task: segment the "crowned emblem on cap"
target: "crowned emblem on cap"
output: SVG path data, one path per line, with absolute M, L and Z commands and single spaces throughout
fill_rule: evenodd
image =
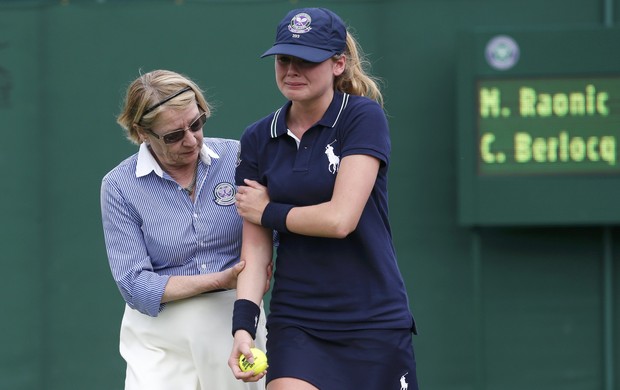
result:
M 288 28 L 290 32 L 298 34 L 309 32 L 312 28 L 310 26 L 312 20 L 309 14 L 305 13 L 299 13 L 292 18 Z

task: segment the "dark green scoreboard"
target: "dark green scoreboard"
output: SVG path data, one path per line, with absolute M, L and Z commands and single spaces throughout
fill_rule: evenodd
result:
M 458 83 L 458 134 L 459 222 L 466 226 L 571 225 L 604 225 L 620 223 L 620 62 L 620 30 L 600 27 L 572 29 L 477 31 L 462 35 L 459 42 Z

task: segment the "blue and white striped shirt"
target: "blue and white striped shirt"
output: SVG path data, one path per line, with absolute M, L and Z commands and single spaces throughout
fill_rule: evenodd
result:
M 201 162 L 198 166 L 195 198 L 194 202 L 170 176 L 162 170 L 146 146 L 142 144 L 138 152 L 126 159 L 103 177 L 101 189 L 101 206 L 104 237 L 111 271 L 122 295 L 129 306 L 147 315 L 156 316 L 164 307 L 161 301 L 167 281 L 171 275 L 195 275 L 222 271 L 236 264 L 240 257 L 242 220 L 234 207 L 236 188 L 234 184 L 234 173 L 240 144 L 235 140 L 205 138 L 200 155 Z

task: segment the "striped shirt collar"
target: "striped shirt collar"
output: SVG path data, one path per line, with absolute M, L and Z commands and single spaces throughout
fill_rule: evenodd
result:
M 158 176 L 163 177 L 163 170 L 151 153 L 147 146 L 144 142 L 140 144 L 136 167 L 136 177 L 140 177 L 148 175 L 151 172 L 155 172 Z M 208 147 L 203 143 L 200 153 L 200 158 L 204 164 L 211 165 L 211 158 L 219 158 L 219 155 Z
M 326 127 L 335 127 L 342 113 L 346 108 L 350 95 L 339 91 L 335 91 L 333 99 L 324 115 L 316 124 Z M 286 123 L 286 115 L 292 103 L 293 102 L 289 101 L 287 103 L 275 112 L 271 122 L 270 133 L 271 138 L 276 138 L 288 133 L 288 129 Z

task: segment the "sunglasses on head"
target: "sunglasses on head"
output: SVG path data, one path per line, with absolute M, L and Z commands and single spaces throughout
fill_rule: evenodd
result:
M 195 133 L 199 131 L 203 128 L 207 118 L 206 112 L 202 112 L 188 127 L 184 129 L 180 129 L 169 132 L 161 136 L 155 133 L 151 130 L 146 128 L 144 130 L 158 139 L 163 139 L 165 144 L 172 144 L 178 142 L 183 139 L 187 130 L 192 131 L 190 132 Z

